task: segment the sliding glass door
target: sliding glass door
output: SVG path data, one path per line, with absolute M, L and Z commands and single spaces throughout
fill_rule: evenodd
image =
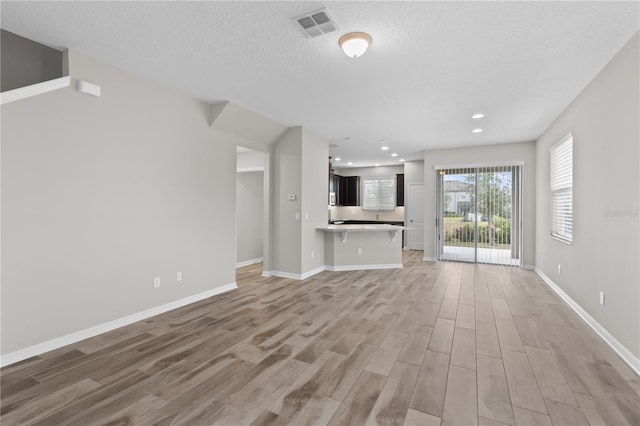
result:
M 447 260 L 508 265 L 520 265 L 521 240 L 520 235 L 520 166 L 489 166 L 466 168 L 441 168 L 436 171 L 438 175 L 438 218 L 437 222 L 438 246 L 438 260 Z

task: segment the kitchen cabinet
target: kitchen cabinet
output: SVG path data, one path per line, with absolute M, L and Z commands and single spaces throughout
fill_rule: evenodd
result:
M 337 193 L 338 200 L 337 204 L 343 206 L 360 206 L 360 176 L 349 176 L 347 177 L 339 176 L 338 195 Z
M 396 205 L 399 206 L 404 206 L 404 174 L 396 174 Z

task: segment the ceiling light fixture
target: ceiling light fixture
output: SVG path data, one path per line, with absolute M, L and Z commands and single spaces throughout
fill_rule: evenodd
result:
M 404 162 L 407 160 L 400 158 L 402 159 L 399 159 L 400 162 Z
M 349 165 L 350 165 L 354 164 L 351 162 L 346 163 Z
M 385 151 L 389 149 L 389 147 L 387 146 L 382 146 L 380 149 Z
M 392 152 L 391 157 L 396 157 L 399 155 L 397 153 L 393 153 Z
M 341 159 L 342 158 L 338 157 L 333 160 L 337 161 L 341 161 Z
M 481 113 L 477 113 L 472 116 L 473 119 L 480 119 L 486 116 L 484 115 L 486 114 Z
M 379 164 L 375 164 L 375 167 L 379 167 L 381 165 Z
M 357 58 L 363 54 L 364 54 L 367 49 L 372 42 L 371 36 L 365 33 L 359 32 L 354 32 L 346 34 L 339 39 L 339 44 L 347 56 L 354 58 Z
M 483 132 L 483 129 L 479 128 L 476 128 L 472 130 L 472 133 L 479 133 Z

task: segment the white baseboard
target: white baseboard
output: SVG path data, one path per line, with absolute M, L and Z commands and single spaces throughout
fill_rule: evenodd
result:
M 302 274 L 301 277 L 302 280 L 306 279 L 310 277 L 326 270 L 326 266 L 323 265 L 312 270 Z
M 436 258 L 434 257 L 430 257 L 424 256 L 423 259 L 423 261 L 427 261 L 434 262 L 436 261 Z
M 553 290 L 593 329 L 635 372 L 640 375 L 640 359 L 632 353 L 613 336 L 585 310 L 537 267 L 535 267 L 535 271 L 545 282 Z
M 302 274 L 298 274 L 281 271 L 264 271 L 262 275 L 264 277 L 277 277 L 289 279 L 302 280 Z
M 238 268 L 251 265 L 253 264 L 262 262 L 264 258 L 262 257 L 258 258 L 257 258 L 239 262 L 236 263 L 236 268 Z
M 403 268 L 403 266 L 400 262 L 400 264 L 382 264 L 360 265 L 350 265 L 332 266 L 328 266 L 330 265 L 325 266 L 326 270 L 331 271 L 343 271 L 364 270 L 387 269 L 394 269 Z
M 281 271 L 263 271 L 262 277 L 279 277 L 283 278 L 299 280 L 303 280 L 326 270 L 326 266 L 321 266 L 310 271 L 300 274 L 293 273 Z
M 152 308 L 118 319 L 82 330 L 57 338 L 53 339 L 16 351 L 0 356 L 0 366 L 4 367 L 40 354 L 90 338 L 98 335 L 169 311 L 213 296 L 218 295 L 237 288 L 237 284 L 235 282 L 194 295 L 159 306 Z

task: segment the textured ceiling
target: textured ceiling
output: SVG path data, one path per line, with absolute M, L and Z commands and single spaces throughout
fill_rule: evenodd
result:
M 639 2 L 621 2 L 273 2 L 2 2 L 1 25 L 4 29 L 55 47 L 70 47 L 155 82 L 211 103 L 229 100 L 288 126 L 304 125 L 325 136 L 340 147 L 330 149 L 332 154 L 357 165 L 396 164 L 399 158 L 418 159 L 425 148 L 456 147 L 535 140 L 622 47 L 640 27 Z M 306 39 L 291 18 L 324 6 L 340 30 L 314 39 Z M 338 47 L 338 37 L 353 30 L 370 33 L 374 43 L 361 59 L 348 58 Z M 471 114 L 480 111 L 487 115 L 482 121 L 471 120 Z M 381 139 L 388 141 L 390 151 L 380 151 Z M 485 132 L 472 134 L 473 127 L 482 127 Z M 400 155 L 395 159 L 388 156 L 393 151 Z

